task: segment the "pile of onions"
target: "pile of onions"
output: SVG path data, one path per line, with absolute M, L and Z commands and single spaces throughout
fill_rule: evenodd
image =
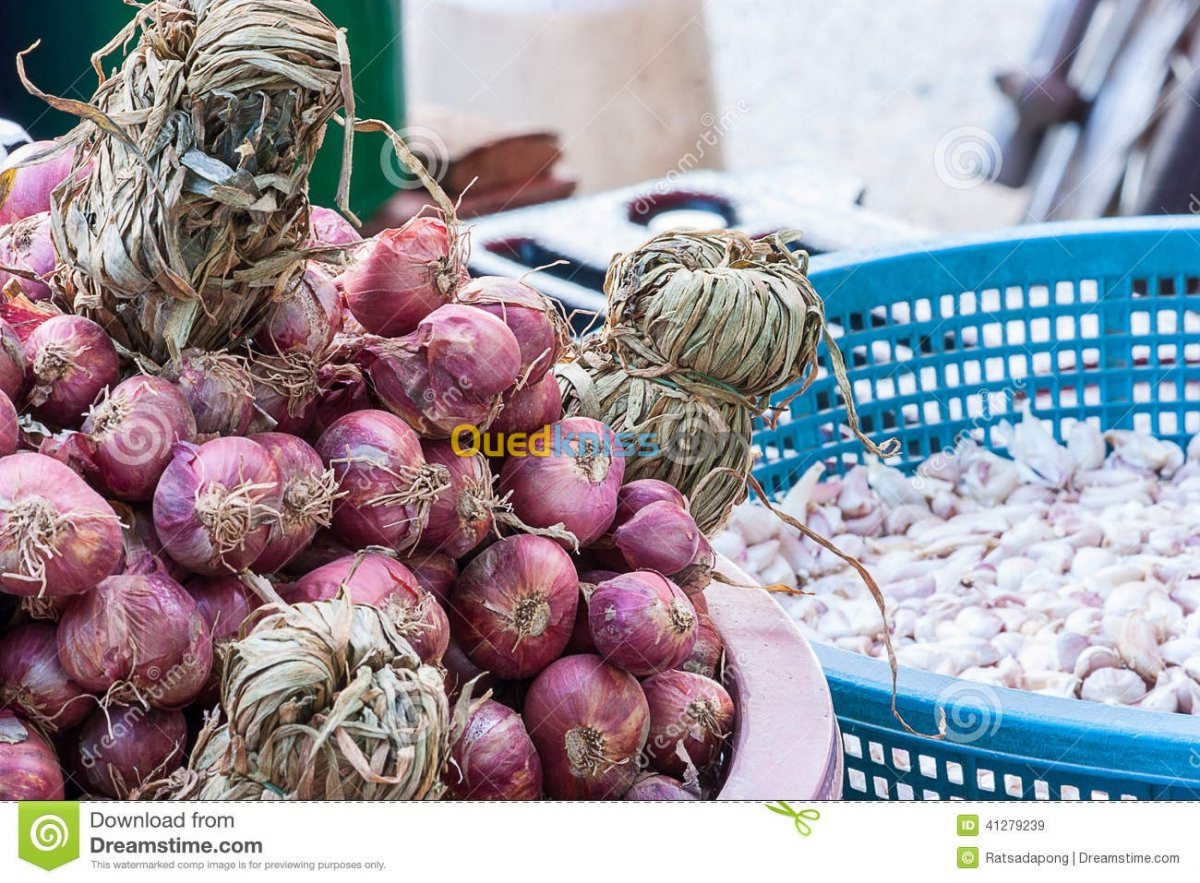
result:
M 273 308 L 265 322 L 254 338 L 254 345 L 263 352 L 280 354 L 298 352 L 319 356 L 325 352 L 342 326 L 342 306 L 339 294 L 332 278 L 317 264 L 309 262 L 304 273 Z
M 443 776 L 454 798 L 473 800 L 537 800 L 542 792 L 542 768 L 540 759 L 519 715 L 498 702 L 486 699 L 473 710 L 460 737 L 452 746 L 450 762 Z
M 247 358 L 224 352 L 208 352 L 194 349 L 184 351 L 171 372 L 171 378 L 184 396 L 193 412 L 198 432 L 203 435 L 243 435 L 248 432 L 256 415 L 254 383 Z
M 549 528 L 559 523 L 575 536 L 579 544 L 586 545 L 602 536 L 611 524 L 616 512 L 617 496 L 625 470 L 624 459 L 616 455 L 615 436 L 606 425 L 588 418 L 570 417 L 549 426 L 551 449 L 547 456 L 508 457 L 501 469 L 500 491 L 512 493 L 509 500 L 517 516 L 528 525 L 538 528 Z
M 731 698 L 720 684 L 706 677 L 682 671 L 667 671 L 647 679 L 641 684 L 649 705 L 650 731 L 646 751 L 652 766 L 658 771 L 677 776 L 685 776 L 689 767 L 703 771 L 715 761 L 722 746 L 732 731 L 734 708 Z
M 0 231 L 0 289 L 4 288 L 11 279 L 17 279 L 23 293 L 32 301 L 47 300 L 51 295 L 51 288 L 44 280 L 54 269 L 57 257 L 51 236 L 49 212 L 44 212 L 13 223 Z
M 406 552 L 416 545 L 426 524 L 431 503 L 449 485 L 445 467 L 425 463 L 418 436 L 408 425 L 394 415 L 379 410 L 362 410 L 339 418 L 318 440 L 317 450 L 325 464 L 334 470 L 342 496 L 335 504 L 331 529 L 341 541 L 356 549 L 375 544 Z
M 86 592 L 118 568 L 124 546 L 119 519 L 109 504 L 66 465 L 42 454 L 18 453 L 0 459 L 0 589 L 11 594 L 29 597 L 60 598 Z
M 15 403 L 20 397 L 25 387 L 25 373 L 24 346 L 18 334 L 6 320 L 0 318 L 0 391 Z
M 94 706 L 88 691 L 72 680 L 62 667 L 58 659 L 57 630 L 54 625 L 45 623 L 30 623 L 16 627 L 0 640 L 0 707 L 15 708 L 27 719 L 37 722 L 49 732 L 68 729 L 79 723 Z
M 81 687 L 119 701 L 136 701 L 158 708 L 181 708 L 195 698 L 210 677 L 213 647 L 210 630 L 193 599 L 177 582 L 163 574 L 126 574 L 109 577 L 64 611 L 57 630 L 58 654 L 64 670 Z
M 598 656 L 585 654 L 561 658 L 547 667 L 531 684 L 524 705 L 524 719 L 542 762 L 545 792 L 553 799 L 616 799 L 629 790 L 638 774 L 637 759 L 646 742 L 650 727 L 649 704 L 634 676 L 604 662 Z
M 108 336 L 98 324 L 80 316 L 62 315 L 45 320 L 29 335 L 24 345 L 26 371 L 32 385 L 27 398 L 35 416 L 55 426 L 64 427 L 77 425 L 101 391 L 119 381 L 119 367 L 116 349 Z
M 457 581 L 450 600 L 454 635 L 472 662 L 502 678 L 526 678 L 541 671 L 564 651 L 573 627 L 579 598 L 579 586 L 576 571 L 568 555 L 554 542 L 539 536 L 524 535 L 505 538 L 488 547 L 467 566 Z
M 184 442 L 174 445 L 173 458 L 159 481 L 153 500 L 154 525 L 168 555 L 190 570 L 201 575 L 238 571 L 252 566 L 266 547 L 274 524 L 279 519 L 282 500 L 280 474 L 272 456 L 262 446 L 247 438 L 218 438 L 199 446 Z
M 481 454 L 465 457 L 457 455 L 449 442 L 426 442 L 421 445 L 426 462 L 444 466 L 449 474 L 449 484 L 431 504 L 427 523 L 420 541 L 421 548 L 441 552 L 452 558 L 459 558 L 478 546 L 493 528 L 493 515 L 497 505 L 493 489 L 493 477 L 486 457 Z
M 434 597 L 422 588 L 411 571 L 397 561 L 383 555 L 361 553 L 339 559 L 314 570 L 292 584 L 280 587 L 280 595 L 291 604 L 332 599 L 341 592 L 353 602 L 372 606 L 386 613 L 399 634 L 407 640 L 422 661 L 433 663 L 440 661 L 446 650 L 450 635 L 450 628 L 446 613 Z
M 400 228 L 383 231 L 372 239 L 355 255 L 353 264 L 337 279 L 348 308 L 356 320 L 370 333 L 393 337 L 407 334 L 415 330 L 419 322 L 439 307 L 450 302 L 454 294 L 469 278 L 451 230 L 442 220 L 418 216 Z
M 688 657 L 694 646 L 697 630 L 697 615 L 693 606 L 681 589 L 659 574 L 647 571 L 638 571 L 615 577 L 598 585 L 588 600 L 590 633 L 598 651 L 605 660 L 639 676 L 652 675 L 677 667 Z
M 81 429 L 90 441 L 90 455 L 97 483 L 111 495 L 123 500 L 141 501 L 150 500 L 159 479 L 172 457 L 174 443 L 194 441 L 197 430 L 196 421 L 186 400 L 177 388 L 161 378 L 136 375 L 120 383 L 92 407 Z
M 493 314 L 507 325 L 519 343 L 523 378 L 527 385 L 542 380 L 552 366 L 559 361 L 565 351 L 569 338 L 564 319 L 556 304 L 531 287 L 516 280 L 493 276 L 473 278 L 459 290 L 457 297 L 459 303 L 470 304 Z M 551 422 L 547 420 L 537 426 Z
M 370 343 L 366 347 L 367 373 L 376 396 L 388 408 L 428 438 L 449 438 L 459 426 L 470 425 L 486 430 L 502 406 L 501 395 L 516 384 L 522 366 L 518 340 L 503 322 L 481 309 L 451 304 L 440 307 L 420 321 L 415 331 L 403 337 Z
M 36 214 L 49 211 L 51 205 L 50 196 L 55 187 L 70 175 L 74 156 L 74 148 L 67 148 L 38 162 L 27 165 L 20 165 L 45 154 L 58 146 L 55 141 L 34 141 L 22 146 L 8 155 L 0 166 L 0 225 L 5 225 Z
M 272 525 L 266 546 L 253 563 L 258 572 L 269 573 L 279 570 L 311 543 L 318 530 L 331 524 L 334 503 L 337 493 L 337 481 L 332 470 L 326 470 L 316 451 L 303 440 L 292 435 L 273 432 L 254 435 L 251 439 L 263 447 L 275 463 L 281 481 L 281 500 L 278 517 Z
M 127 799 L 141 786 L 171 773 L 183 758 L 187 732 L 183 712 L 132 705 L 115 704 L 108 708 L 95 710 L 79 729 L 72 758 L 76 778 L 90 792 L 116 799 Z
M 33 727 L 16 716 L 10 709 L 0 707 L 0 801 L 35 800 L 61 800 L 64 796 L 64 780 L 54 748 Z

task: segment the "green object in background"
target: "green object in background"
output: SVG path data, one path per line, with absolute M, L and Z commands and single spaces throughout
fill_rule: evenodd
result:
M 17 75 L 14 56 L 40 38 L 43 44 L 25 59 L 29 78 L 44 92 L 87 101 L 98 84 L 90 56 L 120 31 L 132 18 L 136 10 L 120 0 L 39 0 L 33 3 L 14 4 L 6 10 L 4 27 L 0 29 L 0 116 L 21 124 L 36 139 L 52 138 L 74 127 L 76 118 L 54 110 L 26 92 Z M 316 4 L 338 27 L 345 28 L 351 57 L 357 116 L 382 119 L 398 130 L 404 125 L 403 61 L 400 0 L 315 0 Z M 384 152 L 385 136 L 377 133 L 356 135 L 350 207 L 365 221 L 396 190 L 388 178 L 390 155 Z M 310 199 L 316 204 L 334 207 L 342 153 L 342 128 L 331 122 L 310 178 Z M 122 55 L 114 53 L 104 67 L 108 71 L 119 63 Z

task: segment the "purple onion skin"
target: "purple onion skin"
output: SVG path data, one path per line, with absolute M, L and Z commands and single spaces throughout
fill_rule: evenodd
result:
M 697 608 L 698 625 L 696 641 L 690 654 L 678 667 L 680 670 L 713 679 L 717 678 L 721 672 L 721 665 L 724 654 L 724 646 L 719 633 L 709 616 Z M 693 596 L 692 600 L 703 599 L 703 595 Z
M 318 483 L 325 470 L 319 455 L 308 443 L 292 435 L 276 432 L 255 434 L 251 439 L 261 445 L 274 460 L 281 478 L 282 500 L 280 509 L 281 518 L 273 524 L 266 547 L 254 563 L 254 568 L 261 573 L 272 573 L 282 568 L 311 543 L 321 524 L 304 513 L 301 507 L 316 494 L 321 494 Z
M 620 575 L 618 572 L 605 570 L 590 570 L 579 573 L 581 596 L 572 633 L 566 649 L 567 654 L 589 653 L 596 654 L 597 650 L 591 636 L 588 612 L 587 599 L 598 584 Z
M 469 457 L 458 456 L 448 442 L 425 441 L 421 445 L 426 462 L 445 466 L 449 472 L 449 487 L 440 493 L 431 505 L 427 524 L 421 536 L 418 549 L 441 552 L 453 558 L 460 558 L 481 544 L 493 527 L 493 479 L 486 456 L 479 454 Z
M 695 801 L 699 799 L 696 795 L 688 791 L 679 780 L 660 774 L 648 774 L 639 778 L 625 795 L 623 799 L 629 801 Z
M 7 456 L 16 452 L 20 438 L 17 412 L 10 399 L 6 394 L 0 391 L 0 457 Z
M 317 450 L 325 464 L 334 469 L 340 488 L 346 495 L 335 503 L 332 528 L 337 538 L 350 547 L 357 549 L 369 545 L 380 545 L 405 552 L 416 544 L 425 525 L 426 515 L 417 504 L 392 502 L 382 498 L 412 490 L 412 480 L 402 477 L 426 465 L 416 433 L 398 417 L 384 411 L 366 410 L 352 413 L 336 421 L 318 440 Z
M 57 258 L 50 232 L 50 217 L 47 211 L 17 221 L 0 231 L 0 264 L 29 271 L 45 278 L 53 271 Z M 51 296 L 51 288 L 43 281 L 13 274 L 0 268 L 0 290 L 14 277 L 30 301 L 48 300 Z
M 84 689 L 102 694 L 118 682 L 126 684 L 149 705 L 158 708 L 181 708 L 195 698 L 207 681 L 212 667 L 213 647 L 210 630 L 192 597 L 177 582 L 162 574 L 132 574 L 110 577 L 72 604 L 63 614 L 58 627 L 58 656 L 65 672 Z
M 42 454 L 18 453 L 0 459 L 0 539 L 0 590 L 16 595 L 61 598 L 85 592 L 119 568 L 123 554 L 122 532 L 118 517 L 109 504 L 66 465 Z M 9 527 L 10 519 L 29 509 L 41 510 L 57 520 L 58 528 L 53 544 L 54 554 L 36 553 L 45 568 L 45 581 L 24 570 L 18 542 L 10 538 L 14 529 L 20 537 L 25 535 L 23 528 Z
M 539 381 L 563 354 L 563 345 L 552 317 L 556 308 L 544 295 L 527 285 L 516 280 L 498 276 L 484 276 L 472 279 L 460 289 L 457 298 L 458 302 L 472 305 L 491 313 L 503 321 L 513 332 L 520 345 L 522 375 L 526 374 L 530 382 Z
M 184 587 L 195 603 L 197 609 L 208 627 L 214 645 L 226 642 L 238 636 L 245 620 L 264 603 L 235 574 L 209 577 L 197 576 L 189 580 Z
M 468 278 L 465 267 L 456 272 L 450 269 L 451 232 L 446 224 L 436 218 L 420 217 L 411 220 L 400 228 L 384 230 L 371 239 L 356 255 L 354 262 L 338 279 L 351 315 L 370 333 L 391 337 L 407 334 L 415 330 L 419 322 L 436 309 L 449 301 L 455 292 Z
M 613 540 L 631 569 L 656 571 L 666 574 L 674 574 L 691 564 L 699 547 L 701 533 L 691 515 L 683 508 L 671 502 L 659 501 L 650 504 L 639 510 L 613 532 Z
M 0 706 L 12 706 L 31 719 L 43 721 L 48 732 L 69 729 L 83 720 L 94 706 L 86 690 L 71 680 L 60 664 L 57 654 L 57 629 L 55 625 L 39 622 L 17 626 L 0 639 Z
M 570 637 L 579 600 L 578 578 L 568 555 L 555 542 L 533 535 L 519 535 L 500 540 L 480 553 L 463 571 L 450 597 L 453 633 L 472 662 L 502 678 L 525 678 L 536 674 L 563 652 Z
M 334 210 L 319 206 L 311 206 L 309 218 L 309 246 L 330 245 L 346 245 L 361 242 L 362 238 L 351 223 Z
M 542 761 L 544 790 L 551 799 L 620 799 L 632 786 L 638 774 L 637 758 L 645 744 L 649 729 L 648 703 L 635 677 L 602 661 L 598 656 L 585 654 L 565 657 L 552 663 L 531 684 L 524 703 L 524 720 Z
M 32 413 L 40 419 L 57 427 L 77 426 L 90 406 L 102 390 L 116 384 L 119 379 L 118 357 L 112 341 L 99 325 L 81 316 L 61 315 L 45 320 L 29 336 L 24 345 L 26 373 L 33 382 L 29 397 Z
M 619 489 L 617 497 L 617 512 L 612 526 L 618 527 L 628 521 L 634 514 L 652 503 L 663 501 L 672 503 L 687 510 L 687 501 L 683 494 L 671 484 L 658 479 L 639 479 L 625 484 Z
M 400 560 L 413 574 L 422 588 L 429 592 L 438 600 L 439 604 L 446 605 L 459 573 L 458 566 L 454 559 L 443 553 L 437 552 L 418 551 Z
M 451 747 L 451 760 L 442 776 L 453 798 L 465 800 L 538 800 L 542 790 L 542 769 L 540 759 L 519 715 L 514 711 L 492 700 L 485 700 L 471 714 L 462 735 Z
M 306 436 L 315 441 L 336 421 L 350 413 L 371 409 L 372 405 L 367 383 L 358 366 L 348 365 L 326 366 L 319 371 L 321 390 L 313 408 L 313 418 Z
M 192 409 L 199 433 L 203 435 L 246 435 L 260 415 L 256 409 L 253 380 L 248 363 L 244 358 L 225 353 L 188 349 L 181 356 L 175 384 L 182 393 Z
M 193 572 L 205 575 L 238 571 L 251 567 L 267 546 L 274 518 L 283 503 L 279 470 L 270 454 L 260 445 L 250 439 L 229 437 L 215 439 L 199 446 L 181 443 L 173 448 L 173 458 L 161 477 L 153 498 L 153 509 L 155 528 L 169 556 Z M 252 525 L 239 539 L 239 544 L 230 549 L 222 547 L 206 527 L 197 508 L 212 495 L 227 498 L 226 492 L 248 486 L 252 488 L 242 495 L 253 504 Z
M 473 695 L 482 695 L 484 691 L 495 689 L 499 682 L 483 669 L 471 662 L 452 634 L 442 659 L 442 665 L 445 670 L 444 682 L 447 696 L 457 700 L 462 688 L 474 680 Z
M 254 344 L 261 352 L 278 354 L 293 353 L 305 353 L 317 357 L 325 352 L 342 326 L 342 309 L 341 298 L 332 278 L 315 262 L 309 261 L 303 275 L 272 310 L 262 328 L 254 337 Z
M 189 576 L 189 571 L 170 558 L 158 537 L 154 525 L 152 512 L 149 507 L 122 507 L 119 513 L 122 523 L 122 534 L 125 556 L 124 573 L 163 573 L 180 583 Z
M 638 571 L 619 576 L 598 585 L 589 600 L 589 626 L 594 643 L 605 660 L 638 676 L 653 675 L 676 667 L 686 659 L 693 649 L 697 631 L 697 618 L 694 607 L 680 588 L 658 573 Z
M 72 763 L 77 780 L 90 792 L 116 799 L 126 799 L 135 788 L 173 772 L 183 760 L 187 733 L 186 721 L 181 711 L 115 704 L 108 709 L 98 709 L 91 714 L 78 731 Z
M 14 328 L 5 319 L 0 319 L 0 390 L 14 403 L 19 400 L 26 384 L 25 373 L 24 345 Z
M 30 724 L 19 718 L 9 708 L 0 708 L 0 801 L 37 800 L 62 800 L 64 796 L 64 780 L 55 750 Z
M 552 441 L 549 456 L 508 457 L 501 470 L 499 491 L 512 493 L 510 500 L 517 516 L 528 525 L 544 529 L 560 523 L 576 537 L 580 545 L 587 545 L 602 536 L 611 524 L 616 511 L 617 495 L 625 471 L 625 460 L 615 453 L 615 441 L 612 431 L 604 424 L 589 418 L 569 417 L 546 428 L 549 439 L 561 439 L 561 450 L 554 452 Z
M 352 555 L 353 551 L 337 540 L 328 529 L 322 529 L 317 533 L 312 542 L 282 569 L 285 574 L 293 578 L 297 578 L 340 558 Z
M 520 389 L 509 390 L 503 396 L 503 408 L 492 423 L 491 430 L 496 433 L 534 432 L 562 419 L 563 410 L 561 392 L 554 376 L 548 372 L 539 380 L 529 383 Z
M 682 671 L 667 671 L 647 679 L 641 684 L 650 710 L 650 729 L 646 749 L 651 764 L 657 771 L 676 776 L 685 776 L 688 767 L 678 753 L 680 745 L 696 769 L 703 770 L 715 761 L 722 745 L 732 732 L 735 713 L 732 699 L 720 684 L 703 676 Z
M 127 501 L 145 501 L 151 499 L 160 476 L 172 458 L 172 450 L 176 442 L 194 442 L 197 431 L 195 418 L 185 398 L 175 386 L 160 378 L 138 375 L 119 383 L 109 394 L 106 400 L 94 406 L 81 427 L 93 446 L 91 455 L 95 468 L 93 478 L 109 495 Z
M 75 148 L 68 148 L 62 153 L 33 165 L 17 168 L 18 163 L 35 156 L 56 146 L 56 141 L 45 140 L 32 142 L 15 149 L 0 165 L 0 178 L 8 177 L 5 173 L 11 172 L 11 177 L 0 190 L 0 225 L 6 225 L 51 209 L 50 195 L 54 188 L 71 174 Z

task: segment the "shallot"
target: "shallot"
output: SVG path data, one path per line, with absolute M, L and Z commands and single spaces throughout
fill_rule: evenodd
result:
M 139 788 L 174 771 L 184 756 L 187 729 L 183 712 L 120 704 L 94 711 L 77 731 L 72 762 L 75 774 L 81 785 L 100 796 L 126 800 Z
M 119 367 L 116 349 L 108 336 L 98 324 L 81 316 L 61 315 L 46 320 L 30 334 L 24 345 L 26 371 L 31 382 L 28 400 L 35 416 L 57 426 L 72 426 L 77 424 L 102 390 L 117 383 L 119 378 Z
M 469 280 L 459 291 L 456 298 L 459 303 L 470 304 L 491 313 L 505 323 L 513 333 L 519 343 L 523 378 L 527 384 L 541 380 L 551 366 L 560 360 L 569 339 L 566 324 L 556 303 L 529 286 L 516 280 L 493 276 L 483 276 Z
M 29 724 L 17 717 L 9 708 L 0 707 L 0 801 L 51 800 L 62 800 L 64 796 L 64 780 L 54 748 Z
M 552 423 L 559 421 L 563 416 L 562 397 L 557 381 L 549 371 L 539 380 L 506 391 L 502 397 L 502 408 L 490 426 L 491 431 L 499 434 L 532 433 Z
M 6 287 L 10 280 L 16 279 L 23 294 L 32 301 L 47 300 L 51 295 L 51 289 L 46 280 L 54 269 L 57 258 L 50 232 L 50 214 L 46 212 L 16 221 L 0 231 L 0 290 Z
M 615 577 L 599 584 L 588 601 L 590 631 L 598 652 L 608 661 L 639 676 L 656 674 L 677 667 L 690 655 L 695 643 L 697 631 L 697 617 L 694 607 L 680 588 L 658 573 L 638 571 Z
M 318 529 L 331 525 L 334 501 L 337 497 L 337 482 L 332 470 L 325 469 L 320 457 L 310 445 L 295 436 L 271 432 L 253 435 L 250 439 L 264 448 L 277 467 L 281 484 L 281 498 L 278 518 L 272 525 L 266 546 L 254 561 L 254 566 L 259 572 L 270 573 L 282 568 L 313 541 Z
M 472 800 L 537 800 L 542 794 L 542 768 L 540 759 L 520 717 L 516 712 L 492 700 L 485 700 L 471 713 L 461 735 L 451 748 L 450 761 L 443 776 L 454 798 Z
M 732 731 L 734 712 L 732 700 L 722 686 L 709 678 L 683 671 L 667 671 L 649 678 L 641 684 L 649 702 L 650 728 L 646 749 L 651 763 L 658 771 L 683 777 L 691 766 L 702 771 L 716 760 L 719 751 Z
M 69 729 L 83 720 L 94 705 L 88 691 L 72 680 L 60 664 L 57 653 L 57 628 L 51 623 L 29 623 L 14 628 L 0 639 L 0 707 L 9 707 L 18 711 L 27 719 L 38 722 L 50 732 Z
M 297 352 L 320 358 L 325 352 L 342 326 L 342 307 L 338 291 L 329 275 L 315 263 L 310 262 L 304 272 L 271 311 L 262 327 L 254 337 L 254 343 L 262 352 L 282 354 Z
M 71 174 L 75 149 L 61 146 L 55 141 L 43 140 L 23 145 L 8 155 L 0 166 L 0 225 L 5 225 L 36 214 L 48 211 L 51 207 L 50 196 L 52 191 Z

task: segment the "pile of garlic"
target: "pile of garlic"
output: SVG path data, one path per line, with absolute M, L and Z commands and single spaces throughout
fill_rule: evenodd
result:
M 968 441 L 924 461 L 911 477 L 876 461 L 823 481 L 823 466 L 812 467 L 779 503 L 779 507 L 863 562 L 887 597 L 894 642 L 900 664 L 995 686 L 1200 716 L 1200 434 L 1183 450 L 1174 443 L 1131 431 L 1101 432 L 1086 422 L 1073 425 L 1066 446 L 1057 443 L 1045 425 L 1027 413 L 1018 425 L 1002 424 L 998 430 L 1012 460 L 998 456 Z M 883 658 L 881 613 L 859 577 L 841 559 L 804 538 L 758 503 L 739 505 L 727 528 L 712 545 L 762 582 L 798 586 L 811 595 L 777 596 L 809 638 Z

